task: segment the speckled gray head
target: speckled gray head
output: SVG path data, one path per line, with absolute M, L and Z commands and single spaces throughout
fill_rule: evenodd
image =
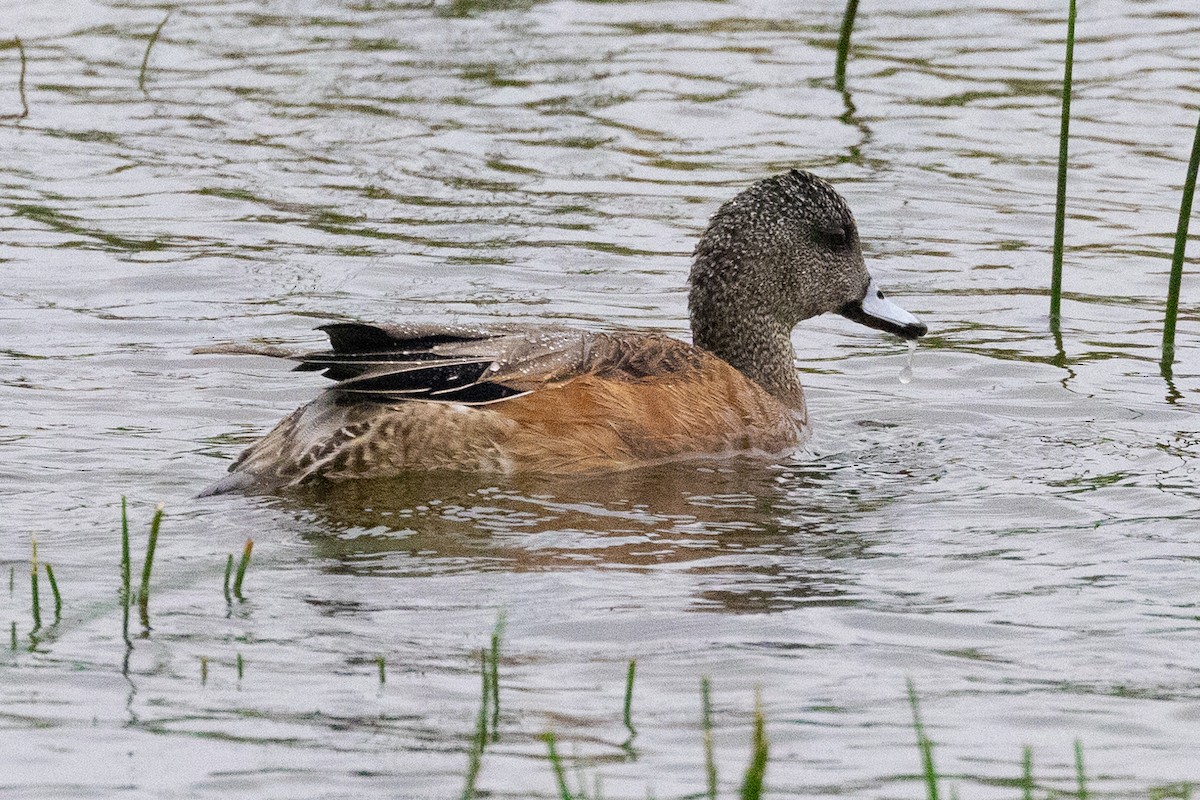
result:
M 802 320 L 832 311 L 862 323 L 912 340 L 927 333 L 926 325 L 884 297 L 865 267 L 854 217 L 845 201 L 829 183 L 807 172 L 793 170 L 758 182 L 720 207 L 696 247 L 690 278 L 689 306 L 694 342 L 730 363 L 776 396 L 800 403 L 800 389 L 795 377 L 791 331 Z
M 793 170 L 758 182 L 724 204 L 714 216 L 696 248 L 692 272 L 690 306 L 694 325 L 698 316 L 729 323 L 731 315 L 769 320 L 790 329 L 803 320 L 832 310 L 864 324 L 913 340 L 928 330 L 915 317 L 884 298 L 865 267 L 855 220 L 846 202 L 829 183 L 808 172 Z

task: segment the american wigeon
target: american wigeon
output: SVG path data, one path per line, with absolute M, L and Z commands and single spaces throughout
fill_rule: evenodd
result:
M 694 344 L 651 332 L 596 333 L 562 326 L 502 325 L 491 326 L 330 324 L 322 327 L 331 340 L 331 350 L 305 353 L 233 345 L 201 348 L 197 352 L 248 353 L 293 358 L 301 371 L 320 371 L 337 382 L 239 455 L 225 477 L 203 492 L 268 491 L 312 481 L 389 477 L 416 470 L 575 473 L 613 471 L 682 457 L 750 450 L 779 452 L 799 443 L 808 423 L 803 392 L 795 371 L 791 331 L 798 322 L 830 311 L 909 340 L 926 334 L 926 325 L 884 297 L 864 265 L 855 221 L 845 201 L 826 181 L 796 169 L 755 183 L 718 209 L 696 247 L 690 277 L 689 308 Z

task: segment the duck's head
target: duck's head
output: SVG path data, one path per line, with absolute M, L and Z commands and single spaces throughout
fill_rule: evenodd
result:
M 884 296 L 865 266 L 854 218 L 845 200 L 825 181 L 809 173 L 793 170 L 756 183 L 719 208 L 697 246 L 690 278 L 691 288 L 689 303 L 696 343 L 718 352 L 734 328 L 744 328 L 747 323 L 789 332 L 799 321 L 828 312 L 836 312 L 856 322 L 912 340 L 927 333 L 927 326 Z

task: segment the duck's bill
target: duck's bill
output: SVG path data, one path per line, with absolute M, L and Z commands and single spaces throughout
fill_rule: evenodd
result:
M 908 340 L 919 338 L 927 333 L 928 327 L 914 316 L 886 298 L 873 279 L 869 283 L 865 296 L 860 300 L 845 304 L 839 311 L 842 316 L 872 328 L 888 332 Z

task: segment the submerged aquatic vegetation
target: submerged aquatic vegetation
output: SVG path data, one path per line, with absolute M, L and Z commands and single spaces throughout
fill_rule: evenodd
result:
M 58 585 L 51 565 L 48 561 L 43 563 L 47 574 L 47 578 L 51 588 L 55 606 L 55 625 L 61 620 L 62 604 L 62 599 Z
M 632 723 L 632 704 L 634 684 L 636 672 L 636 659 L 630 659 L 627 671 L 623 710 L 623 722 L 630 734 L 630 739 L 636 736 L 637 732 Z
M 31 563 L 32 561 L 31 578 L 31 597 L 32 613 L 34 624 L 33 631 L 38 631 L 41 627 L 41 619 L 38 580 L 39 567 L 37 557 L 37 545 L 36 538 L 31 539 L 32 552 Z

